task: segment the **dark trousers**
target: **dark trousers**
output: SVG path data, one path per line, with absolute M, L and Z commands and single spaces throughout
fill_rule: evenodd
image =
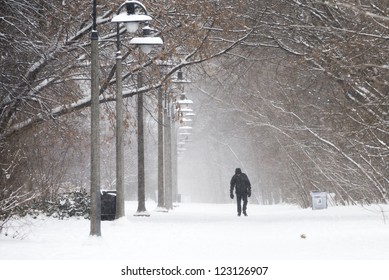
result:
M 243 213 L 246 213 L 247 205 L 248 201 L 247 196 L 247 194 L 238 195 L 240 194 L 238 194 L 236 195 L 237 199 L 237 210 L 238 214 L 241 214 L 242 210 L 241 205 L 242 199 L 243 201 Z

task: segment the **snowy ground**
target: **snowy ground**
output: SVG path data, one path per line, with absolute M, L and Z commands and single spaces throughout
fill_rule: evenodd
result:
M 0 271 L 1 279 L 27 279 L 31 280 L 60 279 L 83 279 L 106 280 L 123 279 L 123 273 L 128 268 L 201 268 L 207 273 L 203 276 L 134 276 L 124 275 L 134 280 L 173 280 L 256 279 L 261 278 L 269 280 L 297 279 L 301 280 L 348 279 L 386 279 L 389 265 L 389 223 L 387 223 L 389 206 L 372 206 L 364 208 L 358 206 L 334 207 L 322 210 L 301 209 L 295 206 L 287 205 L 267 206 L 249 205 L 249 217 L 236 217 L 235 204 L 214 205 L 210 204 L 181 204 L 169 213 L 155 212 L 156 205 L 148 202 L 148 207 L 151 217 L 133 217 L 137 203 L 127 202 L 127 216 L 119 220 L 102 222 L 102 238 L 89 237 L 89 220 L 73 219 L 61 220 L 41 217 L 34 220 L 24 220 L 24 226 L 19 228 L 14 239 L 15 232 L 9 231 L 8 236 L 0 235 Z M 268 267 L 267 275 L 219 276 L 215 273 L 225 266 L 240 267 Z
M 135 201 L 126 204 L 127 216 L 119 220 L 102 222 L 102 238 L 89 238 L 89 220 L 79 219 L 58 220 L 53 218 L 42 217 L 35 220 L 29 220 L 28 224 L 18 229 L 17 237 L 25 236 L 23 239 L 13 238 L 13 232 L 9 231 L 8 236 L 0 235 L 0 260 L 37 260 L 98 259 L 102 260 L 123 259 L 157 259 L 162 257 L 166 260 L 251 260 L 255 259 L 278 260 L 335 260 L 339 259 L 354 260 L 389 260 L 389 221 L 387 211 L 386 216 L 380 211 L 389 209 L 376 206 L 372 206 L 363 208 L 359 206 L 333 207 L 323 210 L 301 209 L 295 206 L 287 205 L 266 206 L 250 205 L 248 209 L 249 217 L 237 217 L 235 213 L 235 204 L 181 204 L 169 213 L 155 212 L 156 206 L 151 202 L 147 204 L 151 217 L 133 217 L 136 207 Z

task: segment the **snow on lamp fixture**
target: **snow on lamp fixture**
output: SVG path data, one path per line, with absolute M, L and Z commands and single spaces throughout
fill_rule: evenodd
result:
M 140 23 L 145 22 L 152 20 L 152 19 L 148 14 L 147 16 L 147 11 L 143 4 L 137 1 L 127 1 L 121 5 L 118 10 L 117 15 L 116 15 L 112 18 L 111 22 L 118 23 L 122 23 L 125 25 L 128 32 L 134 34 L 138 30 L 139 26 Z M 136 6 L 140 7 L 144 12 L 146 14 L 136 14 Z M 127 12 L 119 13 L 119 12 L 125 4 Z
M 126 13 L 120 13 L 120 14 L 113 17 L 112 22 L 121 23 L 123 23 L 129 33 L 134 34 L 138 30 L 140 22 L 146 22 L 152 20 L 151 16 L 145 15 L 129 15 Z
M 147 54 L 150 53 L 154 46 L 161 45 L 163 44 L 163 40 L 159 37 L 152 37 L 151 34 L 151 27 L 147 26 L 143 28 L 143 35 L 146 37 L 136 37 L 130 40 L 130 44 L 137 45 L 141 48 L 143 52 Z
M 118 10 L 116 15 L 112 18 L 111 22 L 119 24 L 119 23 L 123 23 L 125 25 L 128 32 L 133 34 L 136 33 L 139 27 L 140 23 L 149 24 L 147 23 L 153 19 L 148 15 L 147 16 L 147 11 L 143 4 L 137 1 L 132 1 L 128 0 L 120 6 Z M 151 52 L 151 51 L 155 45 L 162 45 L 163 43 L 162 39 L 158 37 L 154 37 L 151 35 L 152 31 L 148 25 L 143 28 L 143 37 L 136 37 L 130 40 L 130 44 L 137 45 L 141 48 L 143 52 L 147 54 Z M 143 9 L 143 14 L 138 14 L 137 8 Z M 126 6 L 126 12 L 119 13 L 124 6 Z
M 140 46 L 143 52 L 147 54 L 151 52 L 151 51 L 155 45 L 162 45 L 163 43 L 162 39 L 158 37 L 138 37 L 131 39 L 130 44 L 136 45 Z

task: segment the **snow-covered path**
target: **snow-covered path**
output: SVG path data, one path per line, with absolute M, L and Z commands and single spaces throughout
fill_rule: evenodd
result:
M 235 213 L 235 204 L 207 204 L 183 203 L 168 213 L 155 212 L 156 205 L 151 202 L 146 205 L 152 217 L 133 217 L 136 207 L 135 202 L 126 202 L 127 217 L 119 220 L 102 222 L 102 238 L 89 238 L 89 221 L 82 219 L 59 220 L 51 218 L 39 218 L 19 230 L 19 234 L 25 234 L 25 239 L 15 239 L 10 236 L 0 236 L 0 260 L 26 260 L 91 259 L 110 260 L 114 259 L 139 260 L 159 260 L 162 255 L 164 260 L 251 260 L 255 259 L 276 260 L 385 260 L 389 259 L 389 225 L 385 221 L 381 207 L 375 206 L 364 208 L 357 206 L 333 207 L 323 210 L 302 209 L 291 205 L 279 205 L 271 206 L 249 205 L 248 212 L 250 217 L 237 217 Z

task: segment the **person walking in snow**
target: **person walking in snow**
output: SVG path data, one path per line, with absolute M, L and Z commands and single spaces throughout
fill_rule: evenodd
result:
M 235 173 L 231 179 L 230 186 L 230 195 L 231 199 L 234 199 L 234 194 L 233 192 L 235 188 L 236 199 L 237 201 L 237 208 L 238 216 L 241 216 L 242 211 L 242 207 L 241 203 L 243 199 L 243 212 L 244 216 L 247 216 L 247 207 L 248 199 L 251 195 L 251 184 L 248 177 L 244 172 L 243 174 L 240 168 L 236 168 Z

